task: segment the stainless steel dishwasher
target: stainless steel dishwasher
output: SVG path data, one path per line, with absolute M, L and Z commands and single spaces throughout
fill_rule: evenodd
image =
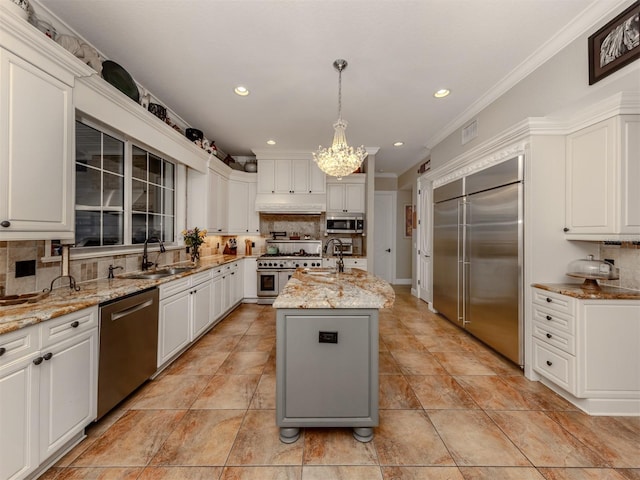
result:
M 119 403 L 155 373 L 157 361 L 158 327 L 158 307 L 159 293 L 157 287 L 111 301 L 100 305 L 100 336 L 97 419 L 99 419 Z

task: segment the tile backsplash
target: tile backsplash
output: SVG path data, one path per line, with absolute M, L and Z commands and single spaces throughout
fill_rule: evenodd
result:
M 619 279 L 606 282 L 600 282 L 603 284 L 622 287 L 627 289 L 640 290 L 640 242 L 603 242 L 600 246 L 599 259 L 603 260 L 607 259 L 614 260 L 614 264 L 619 270 Z
M 51 282 L 61 274 L 61 266 L 60 257 L 45 257 L 45 241 L 14 241 L 10 242 L 2 241 L 0 245 L 0 291 L 4 290 L 5 295 L 23 294 L 40 291 L 51 286 Z M 78 283 L 107 277 L 109 265 L 119 266 L 123 269 L 116 270 L 116 274 L 141 270 L 142 253 L 110 255 L 103 255 L 92 258 L 75 258 L 72 252 L 69 264 L 69 272 Z M 159 265 L 166 265 L 187 261 L 191 258 L 184 247 L 174 248 L 168 247 L 166 252 L 159 256 L 156 248 L 152 244 L 149 260 L 155 262 L 157 257 Z M 201 257 L 223 253 L 225 243 L 232 237 L 216 236 L 209 236 L 201 247 Z M 245 254 L 245 239 L 249 238 L 256 246 L 251 253 L 259 255 L 264 252 L 265 243 L 263 237 L 234 237 L 237 241 L 238 247 L 237 254 Z M 35 275 L 16 278 L 15 271 L 16 261 L 35 260 L 36 266 Z M 67 285 L 61 280 L 54 283 L 54 289 Z

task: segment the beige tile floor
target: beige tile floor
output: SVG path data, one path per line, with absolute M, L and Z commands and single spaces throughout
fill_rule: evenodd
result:
M 587 416 L 537 382 L 527 381 L 518 369 L 450 323 L 428 311 L 425 304 L 410 295 L 408 287 L 398 287 L 394 308 L 380 312 L 380 424 L 371 443 L 360 443 L 352 437 L 350 429 L 306 428 L 296 444 L 281 444 L 275 422 L 275 312 L 270 306 L 242 305 L 154 380 L 145 384 L 113 412 L 87 429 L 87 438 L 43 475 L 43 479 L 234 480 L 406 480 L 516 480 L 640 480 L 640 418 Z

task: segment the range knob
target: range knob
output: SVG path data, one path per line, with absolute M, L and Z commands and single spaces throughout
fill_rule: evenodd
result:
M 300 265 L 298 264 L 300 263 L 297 263 L 295 265 L 297 269 Z
M 279 266 L 281 267 L 279 268 L 283 268 L 284 266 L 285 265 L 281 263 Z
M 270 262 L 269 261 L 268 266 L 272 266 L 272 263 Z
M 303 265 L 305 268 L 307 265 L 306 261 Z

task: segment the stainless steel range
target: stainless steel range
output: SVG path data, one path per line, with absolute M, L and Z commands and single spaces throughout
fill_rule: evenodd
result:
M 271 304 L 282 290 L 297 267 L 322 267 L 322 242 L 318 240 L 266 240 L 267 252 L 271 252 L 257 258 L 257 292 L 259 304 Z

